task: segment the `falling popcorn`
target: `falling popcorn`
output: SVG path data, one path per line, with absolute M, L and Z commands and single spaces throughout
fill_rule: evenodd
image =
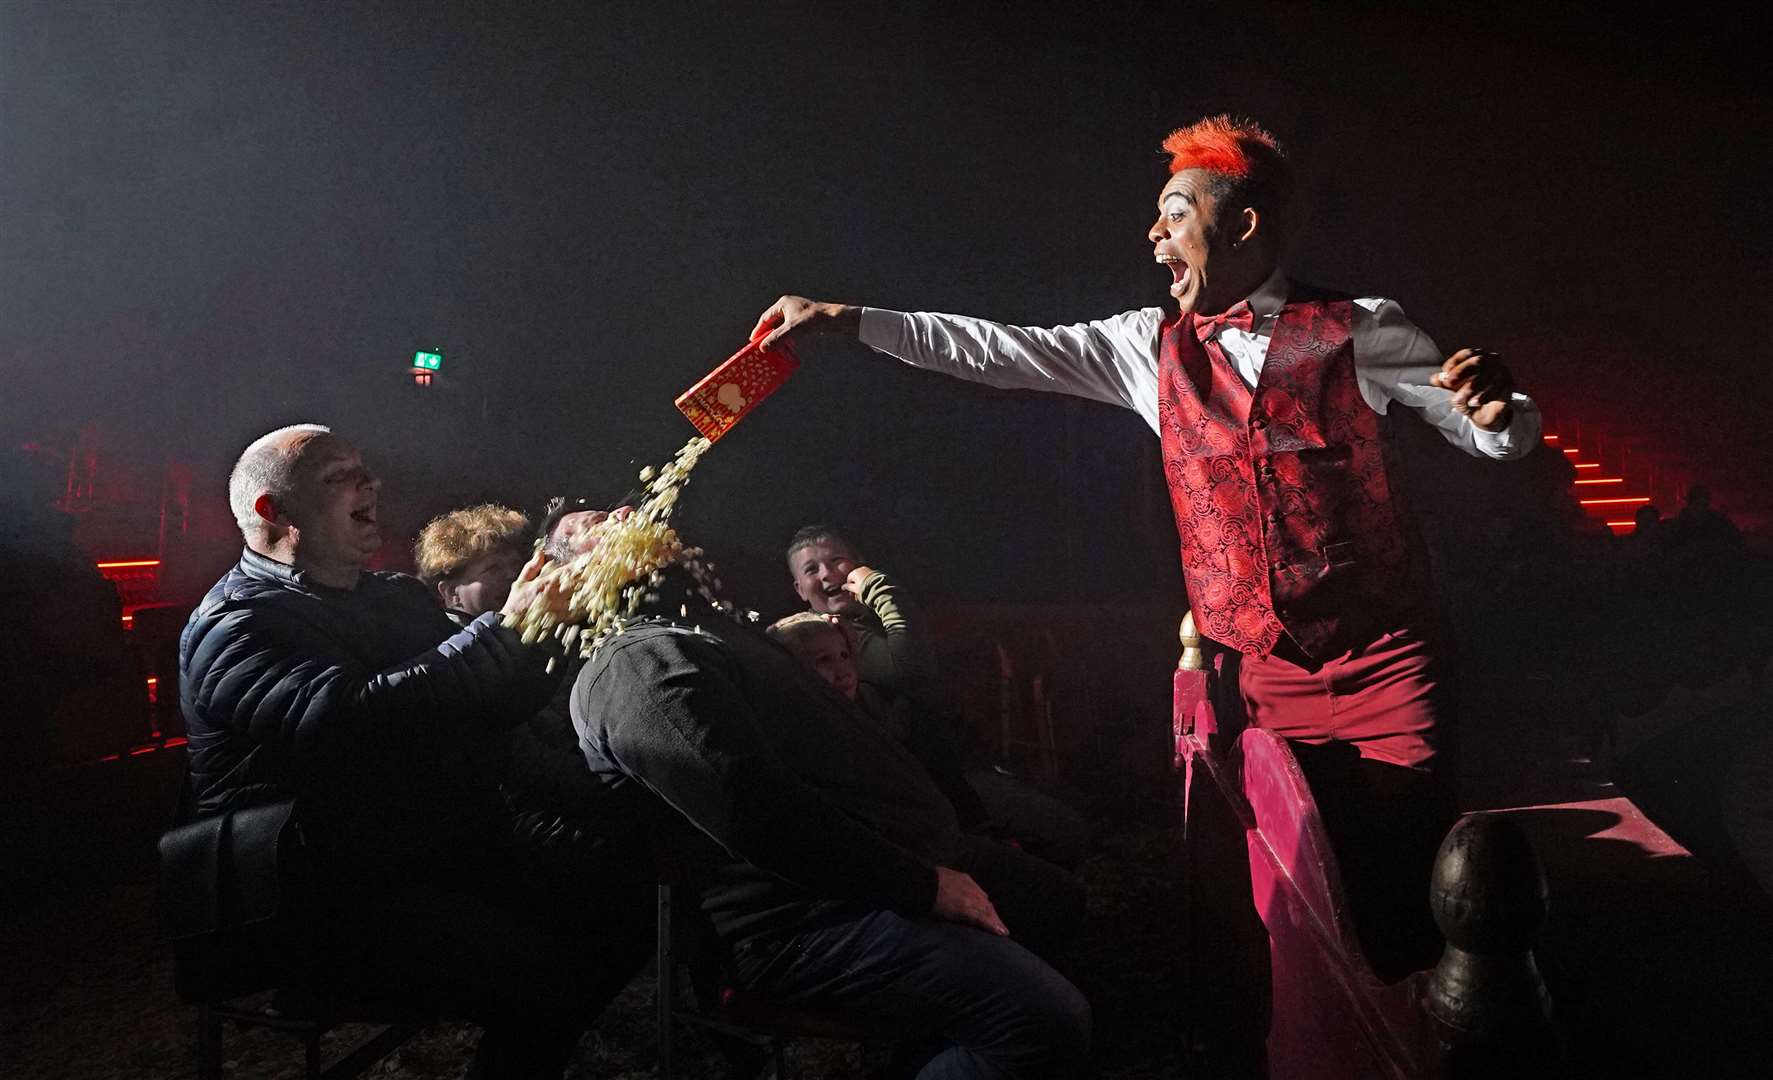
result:
M 606 518 L 590 531 L 594 544 L 588 552 L 543 570 L 537 581 L 558 583 L 570 598 L 564 620 L 538 605 L 505 617 L 504 625 L 518 631 L 527 645 L 552 634 L 568 652 L 575 646 L 587 657 L 609 637 L 619 634 L 643 604 L 656 600 L 664 569 L 680 565 L 695 579 L 701 596 L 725 614 L 739 618 L 731 604 L 716 600 L 717 585 L 698 548 L 686 547 L 668 521 L 693 468 L 711 442 L 699 436 L 690 440 L 663 468 L 646 467 L 640 474 L 647 493 L 631 514 Z

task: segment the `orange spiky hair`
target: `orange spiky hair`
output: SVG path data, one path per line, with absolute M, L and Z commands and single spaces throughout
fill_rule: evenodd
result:
M 1170 170 L 1172 174 L 1191 167 L 1242 179 L 1266 165 L 1278 162 L 1285 157 L 1274 136 L 1251 120 L 1220 113 L 1174 131 L 1162 142 L 1162 150 L 1171 155 Z
M 1252 120 L 1219 114 L 1174 131 L 1162 142 L 1162 150 L 1170 155 L 1170 171 L 1173 175 L 1186 169 L 1203 169 L 1209 174 L 1208 189 L 1221 206 L 1236 211 L 1247 206 L 1258 210 L 1267 220 L 1264 236 L 1277 252 L 1296 226 L 1297 208 L 1293 205 L 1295 180 L 1292 167 L 1274 136 Z

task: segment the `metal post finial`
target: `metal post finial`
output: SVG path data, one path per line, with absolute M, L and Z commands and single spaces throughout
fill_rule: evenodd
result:
M 1201 641 L 1191 609 L 1184 615 L 1179 628 L 1179 638 L 1181 646 L 1181 653 L 1178 664 L 1178 670 L 1199 671 L 1206 671 L 1206 662 L 1201 646 Z

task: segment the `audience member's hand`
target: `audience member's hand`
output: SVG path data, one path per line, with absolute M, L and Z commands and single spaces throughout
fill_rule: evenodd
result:
M 806 333 L 845 333 L 853 335 L 859 330 L 860 306 L 815 302 L 801 296 L 785 295 L 780 298 L 761 315 L 751 335 L 752 340 L 761 339 L 761 348 L 767 350 L 781 339 Z
M 1486 431 L 1499 431 L 1506 428 L 1512 417 L 1510 398 L 1514 388 L 1512 376 L 1497 355 L 1484 350 L 1467 348 L 1458 351 L 1444 361 L 1442 368 L 1431 377 L 1430 384 L 1453 392 L 1453 409 L 1469 417 L 1475 426 Z
M 936 918 L 971 926 L 1001 936 L 1009 936 L 1009 931 L 1001 920 L 988 896 L 970 875 L 945 867 L 937 867 L 937 892 L 931 913 Z
M 860 603 L 862 602 L 862 592 L 863 584 L 876 573 L 874 569 L 865 565 L 858 565 L 849 572 L 843 585 L 843 590 Z
M 518 616 L 535 606 L 549 611 L 558 619 L 564 621 L 569 613 L 570 590 L 564 586 L 559 575 L 542 576 L 550 561 L 545 553 L 537 551 L 524 566 L 512 586 L 501 612 L 505 616 Z

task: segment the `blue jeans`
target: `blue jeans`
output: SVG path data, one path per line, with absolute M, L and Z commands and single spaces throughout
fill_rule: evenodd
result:
M 786 1004 L 834 1008 L 866 1015 L 915 1044 L 928 1040 L 936 1050 L 914 1073 L 919 1080 L 992 1080 L 999 1078 L 1074 1078 L 1084 1075 L 1091 1030 L 1090 1005 L 1069 981 L 1016 941 L 957 924 L 927 919 L 910 919 L 890 911 L 873 911 L 842 923 L 799 933 L 763 946 L 754 942 L 736 952 L 740 975 L 748 987 Z

